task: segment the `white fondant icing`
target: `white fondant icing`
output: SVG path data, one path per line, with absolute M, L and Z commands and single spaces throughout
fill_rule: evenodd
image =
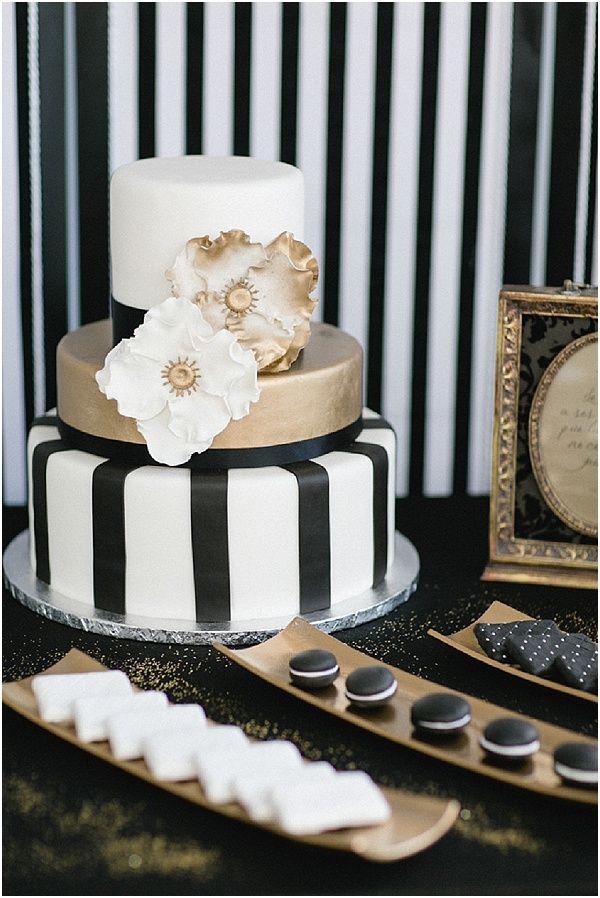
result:
M 235 469 L 228 471 L 228 545 L 231 620 L 239 621 L 300 613 L 299 513 L 298 484 L 295 475 L 282 467 Z M 125 525 L 125 604 L 127 613 L 143 617 L 159 617 L 190 621 L 196 618 L 196 605 L 191 528 L 190 470 L 148 465 L 128 472 L 124 487 Z M 47 500 L 51 580 L 54 587 L 80 601 L 92 602 L 92 477 L 94 468 L 105 459 L 70 449 L 50 455 L 47 472 Z M 358 453 L 333 452 L 314 460 L 328 470 L 329 484 L 332 605 L 370 588 L 372 581 L 373 551 L 373 475 L 370 460 Z M 378 428 L 364 431 L 359 440 L 384 445 L 389 457 L 389 510 L 390 564 L 393 557 L 395 444 L 392 431 Z M 57 429 L 39 424 L 32 429 L 29 441 L 29 475 L 33 450 L 40 441 L 58 439 Z M 30 517 L 32 536 L 34 520 L 31 504 Z M 35 570 L 35 549 L 32 545 L 32 565 Z
M 187 156 L 183 157 L 143 159 L 117 169 L 111 180 L 111 210 L 110 215 L 112 286 L 113 294 L 119 302 L 138 308 L 148 308 L 162 301 L 170 293 L 165 272 L 190 238 L 206 235 L 216 237 L 222 230 L 241 229 L 259 242 L 267 243 L 284 231 L 291 231 L 297 239 L 302 239 L 304 223 L 304 190 L 302 173 L 293 166 L 243 157 Z
M 29 432 L 27 445 L 28 459 L 28 509 L 29 531 L 30 562 L 34 573 L 37 567 L 35 549 L 35 521 L 33 503 L 32 466 L 31 462 L 36 446 L 46 441 L 59 439 L 59 433 L 57 428 L 53 426 L 41 425 L 35 425 Z
M 357 442 L 366 442 L 380 445 L 388 452 L 388 561 L 387 570 L 389 571 L 394 559 L 395 506 L 396 446 L 396 437 L 394 431 L 386 428 L 364 430 L 357 438 Z
M 373 475 L 372 465 L 368 457 L 338 452 L 332 452 L 319 458 L 319 463 L 327 470 L 329 478 L 331 595 L 332 604 L 371 588 L 373 576 L 373 499 L 372 495 Z
M 228 514 L 231 613 L 233 619 L 241 620 L 297 613 L 299 606 L 298 489 L 296 479 L 292 473 L 276 467 L 254 469 L 239 469 L 228 471 Z
M 126 577 L 127 610 L 132 614 L 152 616 L 159 607 L 167 618 L 193 620 L 195 616 L 195 601 L 190 519 L 190 472 L 186 469 L 167 469 L 156 466 L 149 466 L 130 471 L 125 481 L 125 525 L 127 562 Z
M 78 600 L 92 608 L 94 607 L 92 495 L 93 472 L 104 459 L 76 450 L 53 453 L 48 460 L 46 477 L 48 517 L 48 544 L 50 568 L 53 587 L 66 596 L 77 596 Z

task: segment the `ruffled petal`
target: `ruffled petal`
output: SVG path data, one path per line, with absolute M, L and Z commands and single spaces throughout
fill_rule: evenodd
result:
M 165 409 L 158 415 L 145 421 L 137 422 L 138 429 L 146 441 L 148 452 L 155 461 L 165 465 L 174 466 L 186 463 L 194 453 L 204 452 L 210 445 L 211 440 L 194 443 L 183 440 L 170 429 L 171 417 L 169 409 Z
M 306 345 L 310 338 L 310 321 L 304 319 L 300 324 L 296 325 L 294 331 L 294 336 L 285 355 L 275 361 L 265 369 L 263 369 L 265 373 L 275 373 L 288 370 L 297 359 L 300 352 Z
M 248 277 L 258 294 L 256 309 L 269 319 L 281 321 L 284 327 L 289 327 L 303 319 L 309 319 L 316 304 L 309 296 L 312 280 L 312 274 L 310 270 L 303 271 L 297 270 L 283 253 L 276 252 L 269 261 L 258 267 L 251 268 Z
M 202 391 L 218 396 L 226 396 L 234 382 L 244 374 L 244 365 L 235 359 L 233 353 L 236 342 L 234 335 L 227 330 L 220 330 L 208 340 L 195 341 L 193 353 L 189 357 L 195 361 L 200 373 L 200 383 Z
M 233 358 L 243 369 L 243 374 L 232 384 L 227 397 L 227 401 L 233 420 L 239 420 L 249 414 L 250 408 L 250 403 L 257 402 L 260 397 L 260 391 L 257 379 L 258 367 L 253 353 L 243 348 L 236 340 L 231 347 L 231 354 Z
M 108 399 L 116 399 L 119 412 L 121 415 L 142 420 L 155 416 L 164 408 L 167 398 L 167 393 L 162 383 L 160 366 L 153 360 L 137 355 L 131 351 L 132 339 L 124 340 L 107 355 L 104 368 L 95 376 L 100 389 Z
M 186 300 L 170 297 L 158 305 L 151 308 L 145 315 L 143 324 L 136 329 L 131 344 L 132 352 L 163 363 L 173 360 L 192 351 L 194 347 L 193 339 L 208 339 L 212 334 L 212 328 L 203 318 L 199 308 Z
M 293 328 L 285 328 L 279 321 L 269 320 L 259 312 L 253 312 L 241 317 L 231 316 L 228 320 L 227 326 L 230 332 L 235 335 L 241 347 L 253 351 L 259 370 L 263 370 L 285 354 L 293 337 Z
M 172 267 L 164 273 L 171 283 L 172 296 L 194 302 L 198 295 L 206 290 L 206 282 L 194 267 L 194 261 L 200 247 L 207 246 L 212 242 L 208 237 L 190 239 L 182 252 L 178 254 Z
M 226 325 L 226 319 L 228 310 L 223 300 L 219 294 L 213 293 L 205 293 L 196 300 L 196 304 L 200 311 L 204 320 L 211 326 L 213 333 L 223 329 Z
M 171 416 L 169 427 L 172 433 L 185 443 L 195 444 L 206 443 L 206 449 L 210 444 L 215 436 L 226 428 L 232 418 L 226 400 L 222 397 L 208 394 L 202 390 L 196 390 L 190 394 L 177 398 L 171 399 L 169 403 Z
M 207 291 L 219 293 L 230 283 L 234 283 L 245 277 L 250 267 L 259 265 L 266 260 L 264 248 L 260 243 L 252 243 L 247 234 L 239 230 L 234 230 L 226 232 L 222 232 L 218 238 L 207 246 L 198 246 L 194 260 L 194 265 L 197 276 L 204 279 Z
M 312 292 L 317 286 L 319 275 L 319 270 L 318 263 L 312 252 L 306 244 L 294 239 L 293 235 L 289 232 L 283 232 L 269 244 L 265 249 L 266 254 L 269 259 L 273 257 L 275 253 L 282 253 L 287 256 L 295 267 L 300 270 L 310 270 L 312 274 L 312 284 L 309 292 Z

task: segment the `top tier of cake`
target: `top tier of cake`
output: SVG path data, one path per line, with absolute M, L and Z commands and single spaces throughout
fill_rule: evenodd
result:
M 298 239 L 302 239 L 304 223 L 304 187 L 302 173 L 295 167 L 279 162 L 270 162 L 244 157 L 187 156 L 183 157 L 143 159 L 119 168 L 112 177 L 110 192 L 110 211 L 112 292 L 118 302 L 137 309 L 147 309 L 161 302 L 169 295 L 170 287 L 164 275 L 190 238 L 205 236 L 217 237 L 222 230 L 242 229 L 255 241 L 267 244 L 283 231 L 289 231 Z

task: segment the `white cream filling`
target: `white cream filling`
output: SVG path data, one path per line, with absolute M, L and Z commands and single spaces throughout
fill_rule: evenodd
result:
M 392 696 L 395 692 L 397 688 L 397 682 L 395 681 L 390 687 L 378 693 L 369 695 L 357 695 L 346 690 L 345 695 L 352 702 L 373 702 L 380 701 Z
M 419 720 L 416 725 L 420 728 L 425 729 L 444 731 L 461 728 L 467 725 L 471 719 L 471 715 L 468 713 L 462 717 L 451 721 L 433 721 Z
M 533 754 L 539 750 L 540 746 L 539 740 L 535 740 L 530 743 L 510 746 L 502 746 L 487 740 L 482 735 L 480 742 L 481 747 L 493 754 L 509 757 L 524 757 Z
M 337 665 L 329 669 L 317 671 L 300 671 L 290 666 L 289 670 L 291 675 L 306 679 L 313 678 L 323 677 L 339 673 L 339 666 Z
M 556 773 L 562 778 L 580 783 L 595 784 L 598 782 L 598 770 L 582 770 L 564 765 L 556 761 L 554 767 Z

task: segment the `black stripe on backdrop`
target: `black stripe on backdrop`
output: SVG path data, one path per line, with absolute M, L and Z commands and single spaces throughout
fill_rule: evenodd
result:
M 202 150 L 202 117 L 203 95 L 203 66 L 204 18 L 204 4 L 200 2 L 187 2 L 186 8 L 186 153 L 191 154 L 200 154 Z
M 427 3 L 424 9 L 421 115 L 419 156 L 419 198 L 418 202 L 413 337 L 413 367 L 411 409 L 411 442 L 409 472 L 409 494 L 422 494 L 425 433 L 425 413 L 427 378 L 427 341 L 429 317 L 429 279 L 430 271 L 435 135 L 439 54 L 440 8 L 439 3 Z
M 595 53 L 592 110 L 591 152 L 588 197 L 586 247 L 586 256 L 585 277 L 586 283 L 592 283 L 592 266 L 594 247 L 595 230 L 594 226 L 596 213 L 597 191 L 598 119 L 598 84 L 597 57 Z M 596 25 L 596 45 L 597 43 L 597 23 Z
M 325 231 L 323 269 L 323 318 L 326 323 L 338 325 L 339 319 L 340 241 L 341 213 L 342 166 L 344 103 L 344 83 L 347 7 L 345 3 L 329 3 L 329 62 L 328 85 L 328 122 L 327 139 Z
M 298 83 L 299 30 L 300 16 L 300 4 L 295 2 L 284 2 L 281 7 L 282 41 L 281 59 L 280 130 L 280 160 L 293 165 L 296 164 L 297 127 Z
M 234 99 L 233 122 L 233 149 L 234 155 L 248 156 L 250 152 L 250 103 L 252 2 L 235 2 L 234 32 Z
M 530 280 L 530 269 L 533 202 L 533 188 L 535 181 L 535 170 L 541 36 L 544 5 L 540 3 L 516 3 L 513 8 L 513 39 L 507 193 L 504 262 L 504 283 L 527 284 Z
M 57 345 L 68 327 L 67 314 L 66 195 L 65 146 L 65 88 L 64 5 L 60 3 L 38 3 L 39 23 L 40 128 L 41 140 L 42 218 L 42 248 L 44 315 L 44 339 L 46 366 L 46 409 L 56 406 L 56 367 L 54 363 Z
M 155 132 L 156 128 L 155 117 L 156 65 L 156 4 L 152 2 L 140 2 L 138 7 L 138 158 L 147 158 L 155 156 Z
M 467 489 L 468 466 L 469 425 L 471 394 L 471 363 L 476 244 L 478 225 L 479 181 L 485 52 L 487 17 L 487 3 L 479 2 L 471 4 L 467 118 L 465 153 L 461 257 L 459 319 L 457 356 L 453 487 L 454 493 L 465 493 Z
M 28 4 L 18 2 L 15 6 L 16 18 L 17 111 L 19 182 L 19 227 L 20 277 L 20 301 L 22 340 L 24 395 L 26 425 L 28 430 L 34 418 L 34 378 L 32 332 L 31 203 L 29 128 L 30 93 L 28 71 Z
M 109 311 L 108 198 L 109 167 L 108 162 L 108 5 L 104 3 L 80 3 L 76 4 L 78 103 L 79 214 L 81 324 L 89 323 L 106 317 Z
M 394 4 L 386 2 L 377 5 L 377 30 L 375 108 L 374 114 L 370 257 L 367 392 L 367 404 L 372 410 L 380 411 L 381 401 L 384 312 L 387 208 L 392 58 L 394 19 Z
M 578 165 L 574 160 L 579 158 L 581 123 L 581 93 L 585 37 L 586 3 L 557 3 L 556 39 L 552 141 L 552 155 L 549 200 L 546 281 L 547 285 L 561 285 L 565 279 L 573 276 L 574 245 L 576 224 Z

